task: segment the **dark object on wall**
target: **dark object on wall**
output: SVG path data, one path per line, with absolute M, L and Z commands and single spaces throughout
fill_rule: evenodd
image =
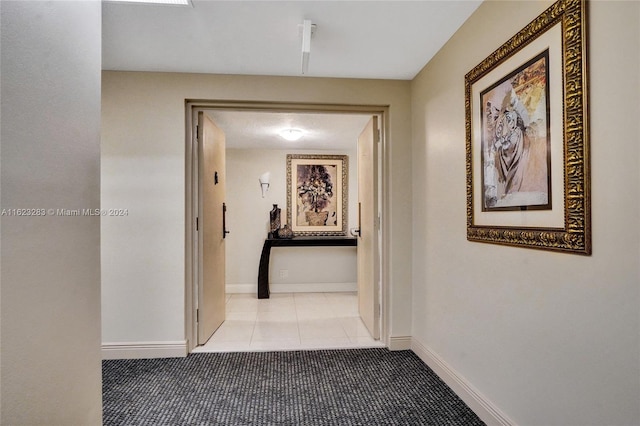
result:
M 270 212 L 270 231 L 269 236 L 273 238 L 277 238 L 277 235 L 280 228 L 281 222 L 281 210 L 277 204 L 273 204 L 273 208 Z

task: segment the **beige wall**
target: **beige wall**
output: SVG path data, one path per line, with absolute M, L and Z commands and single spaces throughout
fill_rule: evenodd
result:
M 185 225 L 185 99 L 241 100 L 341 104 L 388 105 L 390 121 L 388 191 L 389 214 L 387 218 L 391 275 L 387 279 L 391 294 L 388 319 L 392 322 L 391 334 L 396 336 L 410 335 L 411 315 L 407 305 L 411 292 L 410 242 L 411 236 L 411 193 L 410 82 L 403 81 L 297 78 L 190 74 L 103 72 L 102 155 L 102 202 L 105 207 L 129 208 L 129 216 L 102 220 L 103 302 L 103 342 L 148 342 L 179 341 L 184 339 Z
M 0 7 L 2 34 L 1 71 L 2 206 L 1 249 L 1 371 L 0 422 L 4 425 L 101 425 L 100 300 L 100 216 L 60 217 L 48 209 L 96 209 L 100 207 L 100 164 L 101 2 L 2 2 Z M 47 216 L 11 216 L 10 209 L 43 209 Z
M 227 224 L 231 233 L 226 240 L 226 280 L 228 292 L 256 292 L 259 261 L 265 237 L 269 229 L 269 213 L 275 203 L 281 210 L 281 224 L 286 223 L 286 154 L 332 154 L 347 155 L 349 160 L 348 205 L 348 228 L 357 227 L 357 164 L 356 143 L 354 139 L 351 151 L 312 151 L 245 149 L 226 149 L 227 217 Z M 272 248 L 270 275 L 270 291 L 275 292 L 306 291 L 356 291 L 356 247 L 310 247 L 302 250 L 294 248 Z M 268 191 L 262 199 L 258 178 L 266 171 L 271 172 L 271 183 Z M 285 278 L 280 276 L 280 270 L 287 271 Z
M 500 2 L 486 1 L 412 83 L 413 149 L 413 342 L 434 353 L 518 425 L 636 425 L 640 419 L 639 286 L 640 235 L 638 230 L 640 182 L 639 176 L 640 20 L 640 2 L 590 2 L 590 41 L 589 45 L 592 187 L 593 255 L 588 257 L 467 242 L 466 235 L 464 75 L 551 4 L 547 2 Z

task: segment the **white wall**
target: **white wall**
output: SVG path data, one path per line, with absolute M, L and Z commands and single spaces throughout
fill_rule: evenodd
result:
M 102 221 L 103 303 L 103 342 L 179 342 L 185 340 L 185 99 L 237 100 L 389 106 L 389 123 L 390 127 L 388 175 L 389 213 L 387 218 L 389 246 L 390 275 L 387 279 L 390 293 L 387 319 L 392 323 L 391 335 L 406 336 L 410 335 L 411 315 L 407 306 L 411 293 L 411 257 L 410 253 L 411 223 L 410 197 L 411 193 L 410 82 L 401 81 L 272 77 L 132 72 L 103 72 L 102 120 L 102 202 L 105 207 L 129 208 L 129 216 L 121 218 L 106 218 Z
M 1 325 L 1 423 L 10 425 L 60 424 L 101 425 L 100 299 L 100 217 L 64 217 L 49 213 L 45 216 L 18 217 L 3 213 L 1 228 L 1 272 L 2 276 Z M 2 160 L 1 165 L 2 209 L 95 209 L 100 207 L 99 173 L 101 57 L 101 2 L 66 2 L 4 1 L 0 4 L 1 24 L 1 122 Z
M 412 83 L 414 184 L 413 191 L 413 339 L 417 350 L 431 351 L 518 425 L 637 425 L 640 418 L 640 330 L 639 265 L 640 256 L 639 209 L 640 181 L 639 175 L 640 59 L 640 2 L 591 2 L 589 6 L 589 49 L 592 187 L 593 255 L 589 257 L 469 242 L 466 238 L 464 75 L 544 10 L 550 2 L 485 2 Z
M 227 292 L 257 292 L 258 266 L 263 244 L 269 228 L 269 212 L 276 203 L 281 210 L 281 224 L 287 222 L 286 182 L 286 154 L 334 154 L 347 155 L 349 159 L 348 205 L 348 228 L 357 227 L 357 162 L 356 141 L 353 140 L 353 150 L 340 152 L 336 151 L 261 150 L 253 149 L 227 149 L 227 217 L 228 229 L 232 232 L 228 237 L 226 245 L 227 255 L 226 270 Z M 270 288 L 272 292 L 307 291 L 357 291 L 356 247 L 310 247 L 301 250 L 293 248 L 273 248 L 271 253 Z M 271 172 L 271 183 L 268 193 L 262 199 L 258 178 L 266 171 Z M 280 277 L 280 270 L 287 270 L 288 277 Z M 309 268 L 313 268 L 314 274 L 309 274 Z

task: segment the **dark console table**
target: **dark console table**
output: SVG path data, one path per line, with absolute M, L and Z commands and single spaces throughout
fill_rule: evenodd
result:
M 275 239 L 269 238 L 265 240 L 260 260 L 258 275 L 258 299 L 265 299 L 270 297 L 269 282 L 269 275 L 270 253 L 272 247 L 311 247 L 334 246 L 357 246 L 357 238 L 345 237 L 335 236 L 337 237 L 295 237 L 291 239 Z

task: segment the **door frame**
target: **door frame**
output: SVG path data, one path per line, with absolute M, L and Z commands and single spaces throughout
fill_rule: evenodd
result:
M 253 112 L 257 111 L 268 112 L 365 114 L 378 115 L 380 130 L 378 180 L 378 197 L 379 201 L 378 212 L 381 219 L 379 252 L 377 257 L 380 281 L 378 286 L 380 305 L 380 339 L 389 348 L 390 312 L 389 263 L 390 232 L 389 213 L 390 209 L 389 136 L 389 105 L 318 104 L 314 103 L 265 102 L 253 101 L 212 100 L 185 99 L 185 106 L 185 294 L 185 332 L 188 354 L 197 346 L 197 331 L 196 312 L 198 301 L 198 234 L 196 230 L 196 219 L 198 211 L 198 152 L 195 140 L 198 111 L 219 110 Z

